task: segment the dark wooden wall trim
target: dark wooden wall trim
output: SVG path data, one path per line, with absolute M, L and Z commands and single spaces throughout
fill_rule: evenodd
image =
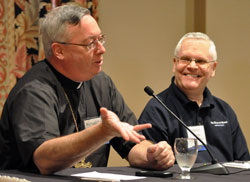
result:
M 186 32 L 201 32 L 206 33 L 206 0 L 186 0 Z

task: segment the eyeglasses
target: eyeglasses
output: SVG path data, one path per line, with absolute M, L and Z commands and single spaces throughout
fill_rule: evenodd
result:
M 88 50 L 92 50 L 96 48 L 98 42 L 102 44 L 100 45 L 104 45 L 105 41 L 105 37 L 106 37 L 105 35 L 101 35 L 101 36 L 96 39 L 95 39 L 89 43 L 87 44 L 79 44 L 75 43 L 59 42 L 55 42 L 57 43 L 67 45 L 73 45 L 87 47 Z
M 214 61 L 209 61 L 201 59 L 195 59 L 188 57 L 184 56 L 182 57 L 176 57 L 178 62 L 182 64 L 184 64 L 189 65 L 193 60 L 195 63 L 195 64 L 200 66 L 205 65 L 216 61 L 212 60 Z

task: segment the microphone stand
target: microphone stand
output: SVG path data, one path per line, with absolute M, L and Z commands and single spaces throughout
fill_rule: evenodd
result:
M 206 149 L 208 153 L 212 160 L 211 163 L 213 164 L 205 164 L 202 166 L 201 166 L 194 168 L 191 169 L 191 172 L 202 173 L 208 173 L 212 174 L 225 175 L 229 174 L 229 172 L 225 166 L 224 166 L 220 163 L 218 161 L 213 155 L 204 142 L 189 128 L 188 127 L 182 120 L 165 105 L 155 94 L 154 96 L 154 92 L 150 87 L 146 86 L 144 89 L 144 90 L 149 96 L 153 96 L 163 107 L 179 121 L 183 127 L 189 131 L 196 139 L 202 143 L 202 144 Z

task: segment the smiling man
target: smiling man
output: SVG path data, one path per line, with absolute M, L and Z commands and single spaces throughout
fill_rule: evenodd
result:
M 215 76 L 215 72 L 217 64 L 217 54 L 214 42 L 205 34 L 198 32 L 192 32 L 185 35 L 181 38 L 176 47 L 173 62 L 173 69 L 174 76 L 173 78 L 170 87 L 157 95 L 168 108 L 169 108 L 194 132 L 208 145 L 212 152 L 219 161 L 250 160 L 249 153 L 245 139 L 239 125 L 236 115 L 230 106 L 224 101 L 212 95 L 207 86 L 208 81 Z M 149 139 L 155 142 L 162 141 L 167 141 L 173 149 L 175 138 L 180 137 L 193 137 L 185 128 L 180 125 L 179 121 L 167 111 L 153 98 L 149 102 L 146 106 L 139 119 L 139 123 L 145 123 L 150 122 L 153 127 L 142 132 Z M 212 160 L 204 147 L 200 144 L 198 156 L 196 162 L 209 162 Z

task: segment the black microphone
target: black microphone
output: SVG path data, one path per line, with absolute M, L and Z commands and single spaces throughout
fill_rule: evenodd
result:
M 226 167 L 219 163 L 218 161 L 213 155 L 205 143 L 189 128 L 188 127 L 182 120 L 165 105 L 155 94 L 154 96 L 154 91 L 148 86 L 147 85 L 144 89 L 145 92 L 150 96 L 154 97 L 163 107 L 179 121 L 183 127 L 189 131 L 197 140 L 201 142 L 206 149 L 212 161 L 210 162 L 213 163 L 209 165 L 207 164 L 199 167 L 193 168 L 192 167 L 191 172 L 196 172 L 216 174 L 229 174 L 229 172 Z

